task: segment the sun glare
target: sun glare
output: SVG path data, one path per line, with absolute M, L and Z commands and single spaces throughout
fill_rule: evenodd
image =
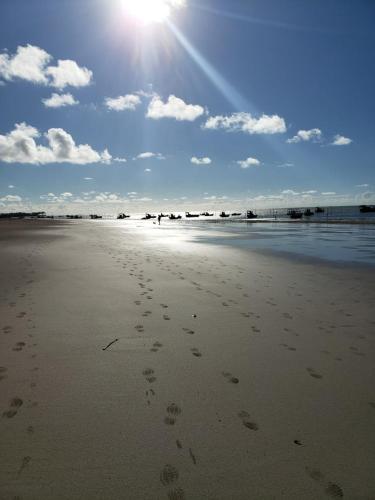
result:
M 143 24 L 162 23 L 168 19 L 171 13 L 171 2 L 168 0 L 124 0 L 125 11 L 132 17 Z

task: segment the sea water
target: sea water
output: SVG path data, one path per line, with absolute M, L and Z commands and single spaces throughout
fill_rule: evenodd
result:
M 240 248 L 261 251 L 275 252 L 288 257 L 307 257 L 325 260 L 341 264 L 350 263 L 375 266 L 375 225 L 359 224 L 337 224 L 331 223 L 327 224 L 281 223 L 273 222 L 242 223 L 230 222 L 226 223 L 204 224 L 197 223 L 184 225 L 190 235 L 190 239 L 197 242 L 236 246 Z

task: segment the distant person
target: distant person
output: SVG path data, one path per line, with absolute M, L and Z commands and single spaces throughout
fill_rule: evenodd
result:
M 158 218 L 158 223 L 160 226 L 161 219 L 162 217 L 159 213 Z

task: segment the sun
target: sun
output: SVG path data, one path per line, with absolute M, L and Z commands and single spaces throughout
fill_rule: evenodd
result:
M 168 0 L 123 0 L 123 3 L 126 13 L 142 24 L 164 23 L 170 16 L 172 7 L 175 2 Z

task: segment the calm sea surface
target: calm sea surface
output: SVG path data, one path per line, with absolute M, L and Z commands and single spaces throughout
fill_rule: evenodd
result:
M 233 246 L 260 251 L 271 251 L 282 253 L 286 256 L 307 257 L 322 259 L 339 263 L 352 263 L 375 266 L 375 225 L 359 224 L 331 224 L 275 223 L 238 223 L 234 222 L 209 224 L 196 222 L 192 224 L 182 224 L 192 241 Z

